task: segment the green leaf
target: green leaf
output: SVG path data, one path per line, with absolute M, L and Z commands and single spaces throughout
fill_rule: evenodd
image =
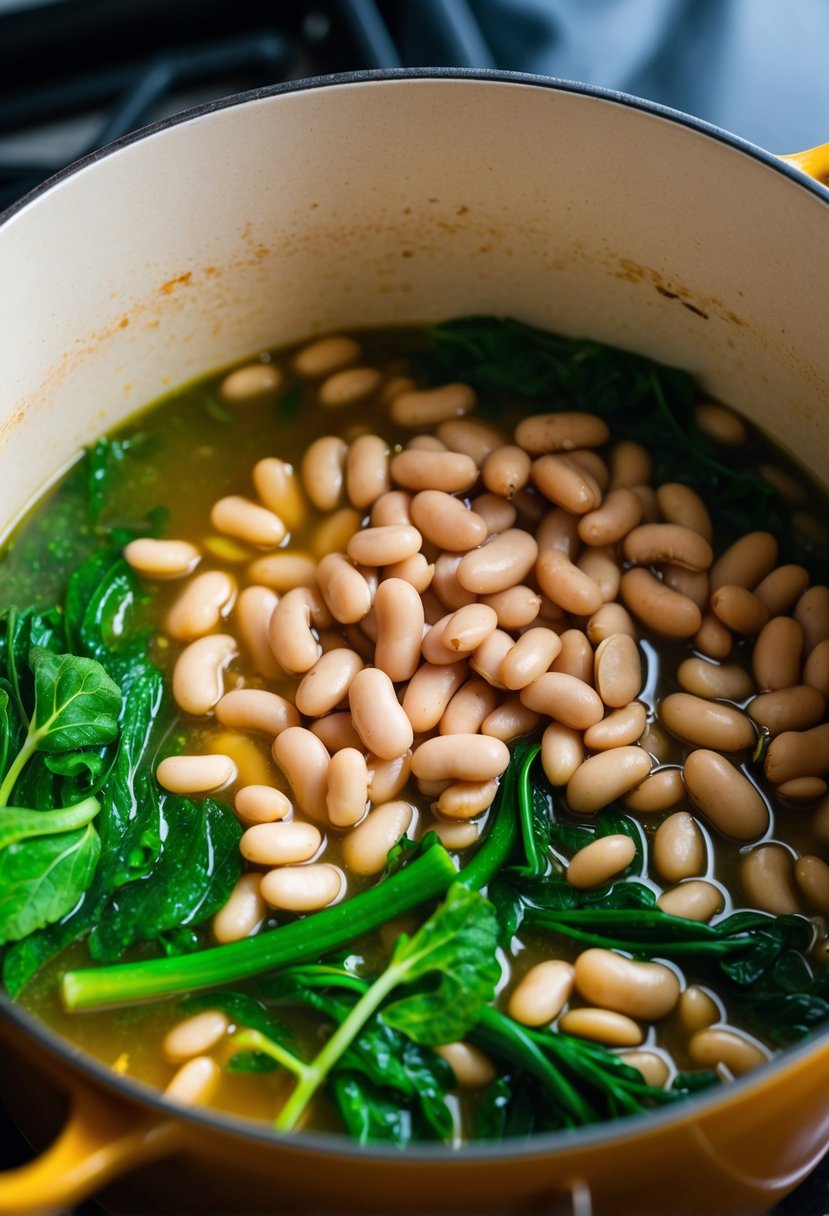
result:
M 347 1132 L 357 1143 L 364 1145 L 377 1142 L 388 1142 L 399 1148 L 405 1147 L 413 1140 L 411 1112 L 400 1104 L 393 1095 L 385 1093 L 364 1076 L 347 1071 L 339 1071 L 332 1076 L 329 1088 L 331 1097 Z
M 68 580 L 64 602 L 64 613 L 70 649 L 76 653 L 86 653 L 91 657 L 96 657 L 101 647 L 100 636 L 94 639 L 91 655 L 85 646 L 84 625 L 88 610 L 100 587 L 107 582 L 111 572 L 119 567 L 121 561 L 120 550 L 111 545 L 97 551 L 76 569 Z
M 120 546 L 110 545 L 96 553 L 77 569 L 69 580 L 65 600 L 65 620 L 71 648 L 74 652 L 99 661 L 126 694 L 134 680 L 154 669 L 147 650 L 153 632 L 145 615 L 152 598 L 121 555 Z
M 435 1045 L 460 1039 L 474 1020 L 480 1007 L 492 998 L 501 970 L 496 954 L 498 942 L 498 923 L 494 907 L 477 892 L 457 884 L 451 888 L 444 902 L 411 939 L 402 935 L 396 946 L 388 969 L 401 975 L 400 981 L 409 984 L 422 979 L 438 977 L 437 986 L 402 998 L 383 1008 L 385 1022 L 420 1044 Z
M 158 856 L 162 841 L 161 797 L 155 778 L 154 740 L 164 727 L 163 712 L 164 685 L 161 673 L 153 667 L 135 678 L 126 696 L 121 721 L 121 736 L 113 768 L 103 793 L 104 806 L 99 827 L 104 852 L 108 890 L 113 890 L 129 881 L 146 876 Z
M 91 823 L 84 828 L 38 839 L 12 844 L 0 851 L 0 943 L 21 939 L 34 931 L 57 921 L 71 911 L 91 881 L 100 850 L 97 833 Z
M 488 886 L 488 898 L 495 909 L 499 924 L 501 946 L 508 950 L 513 939 L 518 932 L 523 921 L 525 904 L 516 884 L 516 876 L 514 872 L 503 872 L 491 880 Z
M 162 805 L 165 823 L 161 853 L 147 876 L 127 883 L 118 889 L 90 935 L 89 946 L 92 957 L 101 962 L 113 962 L 133 943 L 155 941 L 163 934 L 181 926 L 198 925 L 211 917 L 224 905 L 241 873 L 243 864 L 238 845 L 242 829 L 232 810 L 210 798 L 197 804 L 183 798 L 166 798 Z
M 45 811 L 57 808 L 62 804 L 61 789 L 63 782 L 46 766 L 46 755 L 28 753 L 30 757 L 14 784 L 14 801 L 19 805 L 40 808 Z M 8 781 L 4 781 L 5 792 L 4 798 L 12 796 Z M 70 794 L 66 801 L 74 801 Z M 26 760 L 25 754 L 21 759 Z
M 78 751 L 44 756 L 44 762 L 48 770 L 56 775 L 75 778 L 88 777 L 87 785 L 91 787 L 101 776 L 106 766 L 106 755 L 100 751 Z
M 671 1082 L 671 1089 L 682 1094 L 692 1095 L 722 1084 L 719 1074 L 712 1071 L 701 1071 L 697 1072 L 678 1072 Z
M 448 1063 L 427 1047 L 421 1047 L 393 1028 L 379 1014 L 370 1018 L 357 1033 L 330 1072 L 329 1091 L 337 1102 L 337 1080 L 341 1073 L 360 1079 L 365 1095 L 373 1095 L 387 1113 L 396 1108 L 410 1139 L 428 1138 L 451 1139 L 454 1131 L 452 1114 L 446 1102 L 446 1093 L 455 1087 L 454 1073 Z M 292 967 L 267 984 L 267 991 L 279 995 L 280 999 L 308 1005 L 339 1027 L 370 988 L 366 983 L 343 969 L 329 966 Z M 359 1125 L 358 1111 L 340 1111 L 349 1128 L 353 1118 Z M 365 1111 L 367 1120 L 365 1130 L 354 1134 L 369 1135 L 370 1113 Z M 280 1044 L 286 1045 L 284 1037 L 279 1037 Z
M 596 838 L 594 829 L 569 823 L 562 822 L 557 819 L 551 824 L 550 835 L 551 844 L 560 852 L 568 857 L 591 843 Z
M 89 516 L 96 523 L 104 512 L 113 484 L 121 467 L 129 457 L 148 455 L 161 445 L 158 439 L 140 431 L 116 439 L 105 437 L 98 439 L 86 452 L 86 472 Z
M 114 762 L 100 795 L 102 807 L 97 825 L 101 840 L 101 855 L 93 881 L 73 914 L 59 924 L 50 926 L 10 948 L 3 960 L 3 977 L 6 987 L 13 995 L 19 992 L 35 972 L 70 943 L 90 930 L 102 916 L 117 889 L 125 884 L 145 877 L 151 872 L 161 849 L 162 818 L 159 791 L 153 775 L 152 742 L 162 701 L 163 685 L 161 673 L 152 667 L 149 672 L 135 681 L 126 695 L 122 717 L 122 728 Z M 26 786 L 28 769 L 21 784 Z M 37 756 L 29 770 L 37 766 Z
M 279 1066 L 271 1057 L 262 1052 L 256 1051 L 237 1051 L 226 1064 L 227 1070 L 231 1072 L 246 1073 L 264 1073 L 276 1071 Z
M 631 880 L 618 882 L 611 886 L 592 891 L 581 892 L 580 906 L 586 909 L 599 908 L 610 910 L 637 909 L 654 909 L 656 905 L 656 893 L 649 887 Z
M 58 610 L 42 611 L 34 606 L 22 612 L 12 609 L 7 610 L 3 618 L 5 627 L 0 633 L 0 663 L 5 667 L 12 699 L 25 734 L 34 703 L 34 680 L 29 664 L 29 655 L 33 646 L 40 646 L 55 653 L 61 653 L 67 649 L 65 624 Z
M 109 743 L 117 736 L 122 692 L 97 661 L 70 655 L 56 655 L 42 647 L 32 647 L 30 663 L 35 679 L 35 707 L 32 726 L 37 738 L 37 749 L 46 752 L 59 752 Z
M 451 1140 L 454 1129 L 452 1115 L 445 1099 L 446 1093 L 455 1086 L 454 1075 L 449 1065 L 432 1051 L 413 1042 L 390 1026 L 381 1014 L 369 1021 L 342 1057 L 332 1076 L 342 1070 L 363 1075 L 369 1083 L 385 1093 L 394 1095 L 398 1106 L 402 1105 L 409 1113 L 411 1137 L 417 1139 L 425 1137 Z
M 506 1132 L 507 1112 L 513 1097 L 509 1080 L 503 1076 L 497 1078 L 483 1091 L 476 1106 L 473 1121 L 473 1139 L 478 1140 L 498 1141 L 504 1138 Z
M 121 707 L 121 692 L 97 662 L 72 655 L 57 655 L 44 647 L 32 646 L 29 662 L 34 679 L 34 707 L 28 730 L 0 784 L 0 806 L 5 806 L 18 786 L 21 775 L 36 752 L 52 753 L 105 745 L 113 741 L 118 734 L 118 717 Z M 37 784 L 18 789 L 18 801 L 46 809 L 55 805 L 54 775 L 40 766 Z

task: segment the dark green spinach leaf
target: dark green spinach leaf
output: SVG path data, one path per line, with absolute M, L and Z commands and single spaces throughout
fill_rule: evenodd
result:
M 91 956 L 102 963 L 117 960 L 126 948 L 136 942 L 153 942 L 165 933 L 182 926 L 196 925 L 210 918 L 224 905 L 241 873 L 243 864 L 238 845 L 242 829 L 232 810 L 215 800 L 207 799 L 197 804 L 185 798 L 167 797 L 163 799 L 164 841 L 158 858 L 146 877 L 135 879 L 115 889 L 109 905 L 90 934 L 89 945 Z

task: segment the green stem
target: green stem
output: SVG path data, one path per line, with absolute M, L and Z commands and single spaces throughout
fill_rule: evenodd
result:
M 256 1030 L 246 1029 L 233 1036 L 232 1044 L 236 1052 L 248 1051 L 261 1053 L 267 1055 L 282 1067 L 291 1072 L 299 1078 L 303 1077 L 310 1067 L 273 1040 Z
M 620 925 L 634 932 L 646 932 L 653 926 L 692 940 L 722 940 L 723 936 L 718 928 L 684 918 L 671 916 L 656 908 L 619 909 L 586 907 L 573 910 L 564 909 L 549 914 L 564 925 L 569 923 L 582 927 L 592 925 Z
M 271 969 L 317 959 L 394 918 L 443 895 L 458 876 L 453 861 L 442 845 L 435 845 L 414 862 L 379 885 L 340 904 L 252 938 L 187 955 L 138 963 L 66 972 L 61 983 L 61 999 L 69 1012 L 140 1001 L 233 982 Z
M 30 730 L 20 750 L 11 765 L 0 787 L 0 808 L 6 807 L 11 796 L 15 785 L 25 765 L 37 750 L 40 739 L 40 732 L 34 732 Z
M 73 806 L 49 811 L 37 811 L 26 808 L 6 807 L 4 815 L 0 816 L 0 849 L 21 840 L 70 831 L 86 825 L 96 817 L 100 809 L 100 803 L 95 797 L 89 796 Z
M 277 1131 L 289 1131 L 293 1129 L 310 1101 L 331 1070 L 387 996 L 400 981 L 405 972 L 405 967 L 389 967 L 356 1003 L 312 1063 L 304 1066 L 296 1086 L 278 1115 L 274 1125 Z
M 585 1052 L 578 1040 L 572 1040 L 561 1033 L 557 1032 L 543 1037 L 544 1046 L 581 1081 L 598 1088 L 607 1096 L 611 1103 L 615 1101 L 629 1113 L 636 1113 L 642 1109 L 642 1103 L 632 1094 L 628 1092 L 621 1078 L 606 1071 L 602 1057 L 597 1058 Z
M 547 857 L 539 850 L 533 826 L 532 792 L 530 784 L 530 770 L 541 749 L 539 744 L 528 749 L 519 767 L 517 786 L 519 816 L 527 867 L 521 869 L 531 877 L 542 877 L 547 870 Z
M 579 929 L 553 915 L 536 912 L 529 908 L 525 917 L 525 922 L 537 928 L 598 947 L 625 951 L 635 954 L 657 955 L 665 957 L 673 957 L 679 955 L 704 955 L 723 956 L 751 947 L 749 938 L 688 940 L 649 940 L 642 938 L 627 939 Z
M 467 1037 L 472 1041 L 493 1054 L 520 1066 L 539 1080 L 550 1095 L 562 1108 L 572 1122 L 583 1124 L 594 1121 L 598 1115 L 562 1074 L 545 1056 L 530 1032 L 506 1015 L 491 1007 L 487 1007 L 482 1010 L 473 1029 Z
M 516 749 L 493 804 L 492 819 L 485 841 L 472 860 L 460 873 L 458 881 L 471 889 L 479 890 L 487 886 L 490 880 L 506 863 L 514 848 L 517 837 L 517 827 L 515 807 L 520 752 Z

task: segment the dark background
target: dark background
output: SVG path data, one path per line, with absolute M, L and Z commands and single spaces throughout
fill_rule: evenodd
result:
M 425 66 L 490 67 L 547 74 L 631 92 L 701 117 L 775 152 L 794 152 L 829 140 L 829 1 L 823 0 L 333 0 L 313 4 L 292 0 L 19 0 L 0 0 L 0 208 L 8 205 L 65 164 L 147 122 L 210 99 L 283 80 L 352 69 Z M 829 1210 L 829 1168 L 826 1164 L 774 1211 L 776 1216 L 824 1216 Z M 24 1161 L 29 1153 L 26 1145 L 0 1110 L 0 1167 Z M 87 1203 L 76 1216 L 102 1216 L 103 1208 Z

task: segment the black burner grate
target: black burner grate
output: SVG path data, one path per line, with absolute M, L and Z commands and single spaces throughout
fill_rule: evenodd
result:
M 9 12 L 0 7 L 0 210 L 70 162 L 155 119 L 237 91 L 316 74 L 370 68 L 391 68 L 425 62 L 463 66 L 487 66 L 491 61 L 478 26 L 465 0 L 419 0 L 416 6 L 370 0 L 324 0 L 315 4 L 286 0 L 277 5 L 258 0 L 182 0 L 18 0 Z M 421 53 L 424 46 L 433 48 L 432 58 Z

